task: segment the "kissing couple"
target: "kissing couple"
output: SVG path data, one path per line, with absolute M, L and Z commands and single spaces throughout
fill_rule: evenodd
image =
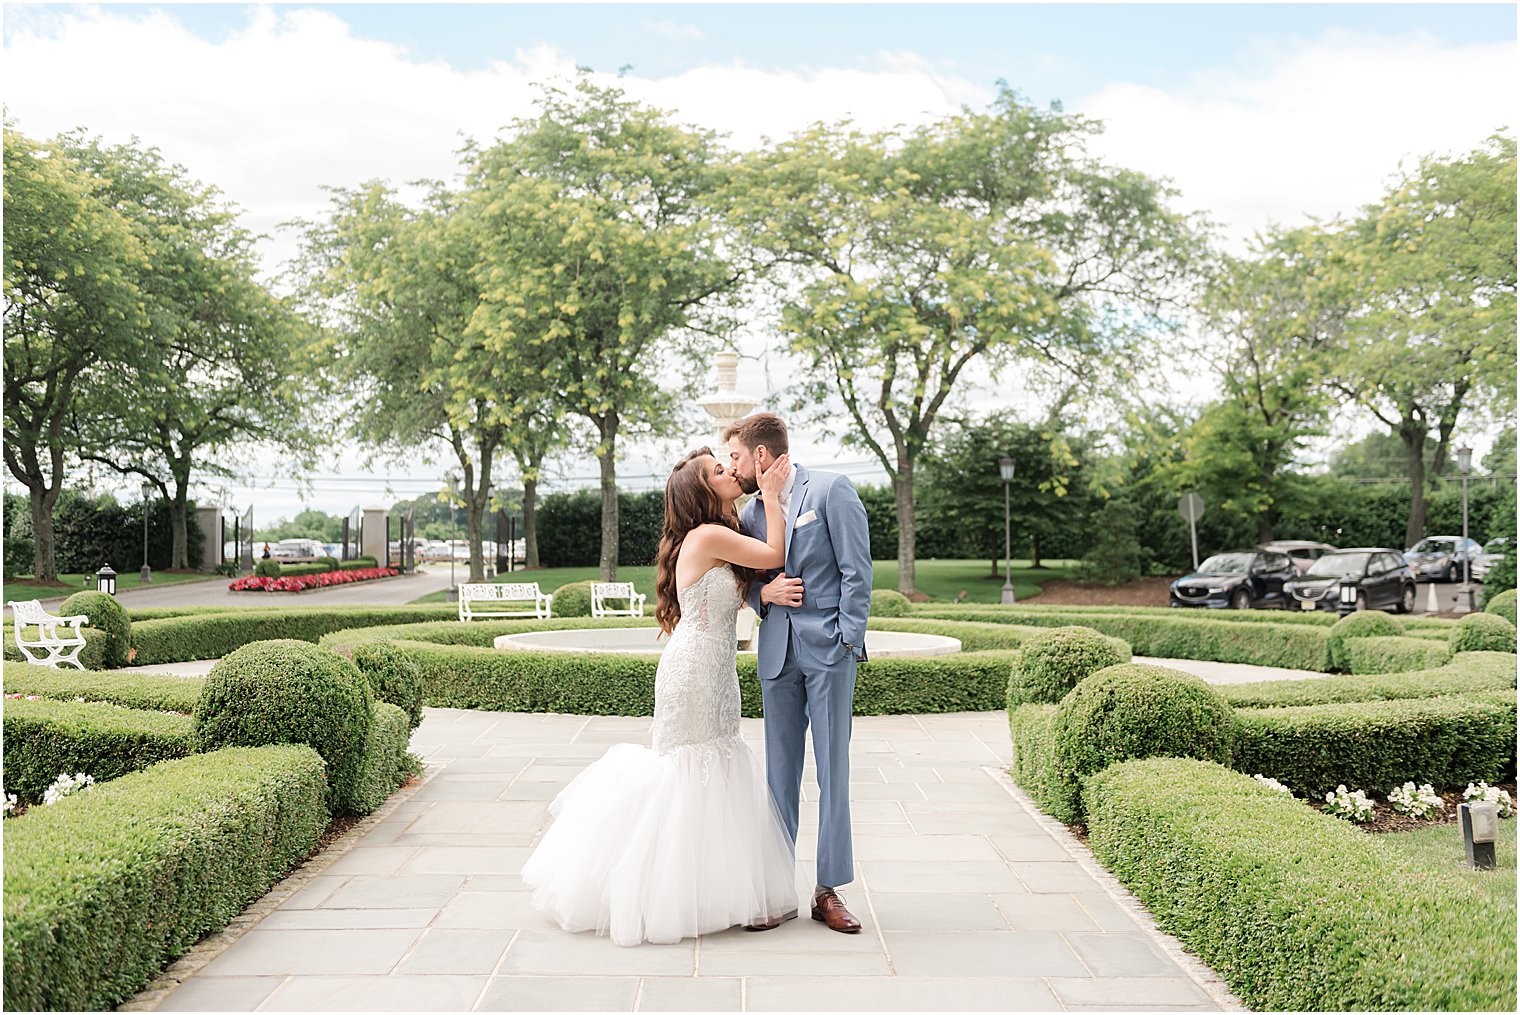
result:
M 837 932 L 854 933 L 861 927 L 836 890 L 854 879 L 849 800 L 849 742 L 857 663 L 864 660 L 872 574 L 866 511 L 848 478 L 791 464 L 786 423 L 773 413 L 756 413 L 727 427 L 722 457 L 705 447 L 687 454 L 666 480 L 663 530 L 657 558 L 656 619 L 668 640 L 657 667 L 651 747 L 618 743 L 574 778 L 551 804 L 552 824 L 522 870 L 535 905 L 568 931 L 594 930 L 620 944 L 667 943 L 740 925 L 755 931 L 772 929 L 799 914 L 794 858 L 806 734 L 811 724 L 819 790 L 819 831 L 811 917 Z M 747 601 L 759 616 L 758 657 L 764 715 L 765 773 L 741 737 L 736 632 L 736 614 Z M 738 502 L 745 493 L 759 495 L 739 513 Z

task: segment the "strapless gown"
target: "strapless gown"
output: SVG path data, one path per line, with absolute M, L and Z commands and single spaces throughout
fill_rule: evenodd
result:
M 682 614 L 660 659 L 656 675 L 652 746 L 618 743 L 576 776 L 550 805 L 552 823 L 522 870 L 534 904 L 566 930 L 608 934 L 616 944 L 665 943 L 783 915 L 798 908 L 793 846 L 769 794 L 761 765 L 740 736 L 740 698 L 736 668 L 735 618 L 742 599 L 733 571 L 726 565 L 711 569 L 679 595 Z

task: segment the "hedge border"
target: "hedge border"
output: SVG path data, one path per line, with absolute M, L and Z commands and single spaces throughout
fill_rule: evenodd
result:
M 125 708 L 109 704 L 45 699 L 33 701 L 24 699 L 7 700 L 2 718 L 5 741 L 4 790 L 15 793 L 21 801 L 36 805 L 59 773 L 86 773 L 101 784 L 160 762 L 193 754 L 193 720 L 187 716 Z
M 1349 1011 L 1365 1010 L 1514 1011 L 1515 910 L 1470 884 L 1456 866 L 1433 868 L 1401 854 L 1336 818 L 1321 814 L 1220 766 L 1190 760 L 1154 758 L 1115 765 L 1091 778 L 1085 786 L 1091 847 L 1100 861 L 1142 901 L 1163 931 L 1173 934 L 1223 978 L 1252 1010 Z
M 127 708 L 162 711 L 175 711 L 193 715 L 205 677 L 134 673 L 130 670 L 99 671 L 53 668 L 6 660 L 3 665 L 3 687 L 6 694 L 35 694 L 47 698 L 66 700 L 82 697 L 89 701 L 122 705 Z
M 326 782 L 320 757 L 308 747 L 286 745 L 221 751 L 161 763 L 5 822 L 5 892 L 4 1006 L 8 1010 L 103 1010 L 129 997 L 204 934 L 221 928 L 313 850 L 327 824 Z

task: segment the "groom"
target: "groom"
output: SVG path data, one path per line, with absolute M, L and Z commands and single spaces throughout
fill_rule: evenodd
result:
M 856 933 L 861 927 L 835 890 L 854 879 L 849 803 L 849 742 L 857 663 L 866 659 L 865 640 L 872 576 L 867 516 L 852 484 L 842 475 L 809 471 L 794 463 L 789 481 L 779 496 L 787 527 L 785 568 L 764 583 L 754 581 L 747 597 L 761 620 L 758 645 L 769 791 L 794 842 L 797 834 L 806 734 L 810 721 L 820 794 L 816 886 L 810 915 L 837 932 Z M 755 413 L 734 423 L 721 435 L 728 446 L 732 474 L 747 493 L 757 492 L 757 476 L 789 450 L 786 424 L 773 413 Z M 766 518 L 758 498 L 745 507 L 740 520 L 746 534 L 765 540 Z M 751 929 L 770 929 L 777 920 Z

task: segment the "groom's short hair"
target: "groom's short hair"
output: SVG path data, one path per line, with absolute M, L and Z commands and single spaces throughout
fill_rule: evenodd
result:
M 788 453 L 788 438 L 786 425 L 780 417 L 771 412 L 758 412 L 740 419 L 728 426 L 721 435 L 724 442 L 736 438 L 753 453 L 758 446 L 765 446 L 773 458 Z

